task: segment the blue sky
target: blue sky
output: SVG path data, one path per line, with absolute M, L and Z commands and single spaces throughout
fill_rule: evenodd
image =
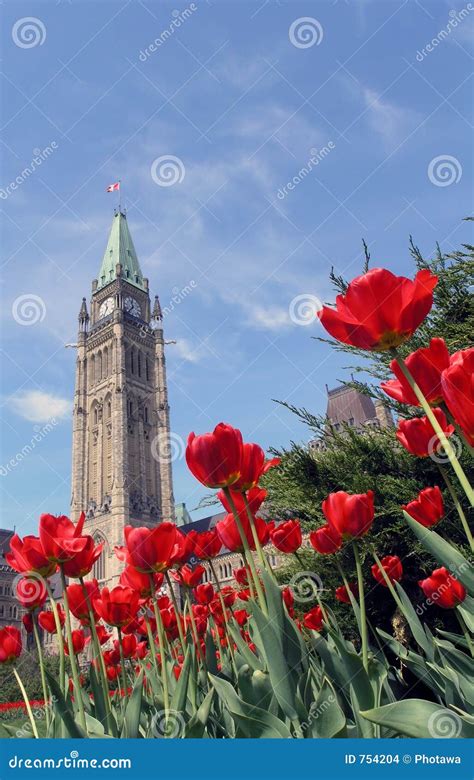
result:
M 173 435 L 185 439 L 189 431 L 203 432 L 223 419 L 242 428 L 245 437 L 266 447 L 308 439 L 307 431 L 291 415 L 271 401 L 276 397 L 321 413 L 326 407 L 325 382 L 332 386 L 345 377 L 347 360 L 310 338 L 323 333 L 316 321 L 300 323 L 305 303 L 333 298 L 327 277 L 331 266 L 350 279 L 361 271 L 361 237 L 370 245 L 374 264 L 412 275 L 407 246 L 410 232 L 427 256 L 438 241 L 446 252 L 469 240 L 468 225 L 461 220 L 470 212 L 472 113 L 473 5 L 449 2 L 342 2 L 223 2 L 199 0 L 195 3 L 139 2 L 15 2 L 3 3 L 2 128 L 0 203 L 3 224 L 2 295 L 1 478 L 2 526 L 33 532 L 40 512 L 68 513 L 70 497 L 71 402 L 73 395 L 75 353 L 63 344 L 75 341 L 78 309 L 100 267 L 116 199 L 104 187 L 120 178 L 130 226 L 143 271 L 169 311 L 165 319 L 166 338 L 179 342 L 167 351 Z M 175 498 L 194 508 L 203 494 L 180 458 L 174 462 Z M 176 158 L 177 181 L 164 187 L 159 158 Z M 37 440 L 25 456 L 17 457 L 36 435 Z M 43 427 L 52 416 L 56 422 L 44 433 Z

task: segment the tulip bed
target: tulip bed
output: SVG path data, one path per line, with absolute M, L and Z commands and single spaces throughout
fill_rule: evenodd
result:
M 318 555 L 332 557 L 342 579 L 334 597 L 353 609 L 359 637 L 351 642 L 336 619 L 329 595 L 317 586 L 317 570 L 304 572 L 287 587 L 279 586 L 264 549 L 269 540 L 283 554 L 297 557 L 303 540 L 300 522 L 294 518 L 275 525 L 257 514 L 267 494 L 260 482 L 267 470 L 280 468 L 278 458 L 268 461 L 258 444 L 244 443 L 240 431 L 222 422 L 210 433 L 189 436 L 186 454 L 188 468 L 203 485 L 215 490 L 227 513 L 212 531 L 183 533 L 170 521 L 151 528 L 126 526 L 124 546 L 115 550 L 124 567 L 117 587 L 100 589 L 90 574 L 102 548 L 83 532 L 84 515 L 75 526 L 67 517 L 41 516 L 38 536 L 12 537 L 8 563 L 21 574 L 16 595 L 27 610 L 24 627 L 35 635 L 41 670 L 48 737 L 219 738 L 474 737 L 473 686 L 474 573 L 468 556 L 435 528 L 444 513 L 440 487 L 429 485 L 400 510 L 413 535 L 439 567 L 418 583 L 426 599 L 457 616 L 459 630 L 429 629 L 403 589 L 403 562 L 395 554 L 373 559 L 372 575 L 406 620 L 411 636 L 407 643 L 367 622 L 359 539 L 370 536 L 378 495 L 370 490 L 363 494 L 331 493 L 321 505 L 327 523 L 309 533 L 309 542 Z M 376 268 L 355 279 L 337 299 L 335 308 L 323 307 L 318 317 L 331 336 L 358 349 L 391 351 L 394 377 L 383 389 L 400 402 L 418 407 L 419 417 L 399 421 L 395 438 L 416 458 L 443 456 L 454 474 L 447 482 L 469 550 L 473 551 L 473 538 L 463 506 L 473 506 L 474 493 L 452 442 L 456 440 L 471 453 L 474 445 L 474 348 L 450 354 L 438 338 L 403 361 L 396 349 L 409 340 L 431 309 L 436 278 L 429 270 L 421 270 L 413 281 Z M 0 664 L 11 664 L 30 716 L 33 736 L 38 736 L 29 700 L 15 664 L 22 651 L 20 633 L 13 627 L 0 628 Z M 241 553 L 245 566 L 235 571 L 235 587 L 219 587 L 213 562 L 224 547 Z M 58 680 L 44 669 L 38 627 L 59 637 L 60 669 Z M 351 546 L 358 582 L 349 582 L 337 554 Z M 65 587 L 62 606 L 53 600 L 48 579 L 59 570 Z M 426 698 L 414 698 L 404 673 L 407 668 Z M 191 556 L 207 564 L 215 582 L 203 582 L 204 564 L 190 565 Z M 93 660 L 86 670 L 80 668 L 85 649 Z M 314 601 L 308 607 L 308 586 Z

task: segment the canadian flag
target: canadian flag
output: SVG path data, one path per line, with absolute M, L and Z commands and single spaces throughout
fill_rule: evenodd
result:
M 120 189 L 120 182 L 117 182 L 112 184 L 107 187 L 106 192 L 112 192 Z

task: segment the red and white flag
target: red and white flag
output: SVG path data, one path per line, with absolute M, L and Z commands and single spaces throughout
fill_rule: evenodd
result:
M 120 190 L 120 182 L 117 182 L 112 184 L 107 187 L 106 192 L 112 192 L 118 190 Z

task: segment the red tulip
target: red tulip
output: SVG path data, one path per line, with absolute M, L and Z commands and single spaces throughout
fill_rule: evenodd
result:
M 19 630 L 13 626 L 7 624 L 7 626 L 0 628 L 0 664 L 13 662 L 20 656 L 22 649 L 22 645 L 21 634 Z
M 72 646 L 74 655 L 78 655 L 84 650 L 85 644 L 85 635 L 83 631 L 79 629 L 71 631 L 72 639 Z M 64 641 L 64 648 L 66 655 L 69 655 L 69 647 L 68 642 Z
M 119 675 L 121 670 L 121 666 L 107 666 L 106 668 L 106 672 L 107 678 L 110 682 L 114 682 L 112 681 L 116 680 Z
M 215 593 L 212 583 L 208 582 L 197 585 L 194 589 L 194 594 L 195 598 L 198 603 L 206 605 L 210 604 L 214 597 Z
M 347 604 L 351 604 L 349 593 L 345 585 L 341 585 L 335 589 L 335 597 L 339 602 Z M 357 583 L 349 583 L 349 588 L 354 597 L 358 599 L 358 587 Z
M 337 296 L 335 309 L 324 306 L 318 313 L 321 322 L 330 335 L 339 341 L 363 349 L 384 351 L 398 346 L 410 338 L 429 312 L 433 303 L 433 290 L 437 283 L 437 278 L 428 269 L 419 271 L 414 280 L 397 276 L 385 269 L 373 269 L 350 282 L 345 293 Z
M 323 616 L 321 608 L 318 605 L 304 615 L 303 620 L 305 627 L 315 631 L 321 631 L 323 624 Z
M 118 627 L 124 626 L 135 618 L 139 604 L 139 597 L 138 593 L 130 588 L 119 585 L 110 590 L 106 587 L 103 588 L 100 597 L 94 600 L 94 606 L 98 614 L 107 624 Z
M 256 515 L 267 495 L 267 490 L 257 487 L 249 490 L 246 496 L 250 511 L 253 517 Z M 238 514 L 241 519 L 248 520 L 248 515 L 243 494 L 237 491 L 231 490 L 231 495 L 232 501 Z M 228 514 L 232 514 L 233 509 L 224 491 L 218 491 L 217 497 L 223 505 Z
M 51 611 L 41 611 L 38 615 L 38 622 L 41 628 L 48 633 L 52 634 L 56 634 L 56 625 L 53 612 Z M 61 628 L 64 625 L 65 619 L 65 614 L 60 604 L 57 604 L 58 615 Z
M 454 353 L 451 358 L 449 367 L 444 370 L 441 379 L 443 397 L 451 413 L 463 431 L 470 444 L 474 448 L 474 347 Z
M 71 613 L 80 621 L 87 625 L 89 624 L 89 615 L 88 602 L 95 618 L 98 618 L 94 608 L 94 600 L 100 597 L 100 593 L 98 583 L 96 579 L 91 580 L 84 582 L 84 587 L 80 584 L 71 584 L 66 589 L 68 603 Z
M 440 446 L 439 439 L 427 417 L 421 417 L 417 418 L 399 420 L 396 436 L 398 440 L 406 450 L 415 456 L 422 457 L 430 456 L 438 450 Z M 446 436 L 449 437 L 455 430 L 453 426 L 447 423 L 446 417 L 441 409 L 435 408 L 433 413 Z
M 374 517 L 374 510 L 373 491 L 369 490 L 366 494 L 349 494 L 343 491 L 331 493 L 322 504 L 322 509 L 330 527 L 344 539 L 358 538 L 364 535 L 370 530 Z
M 142 641 L 138 643 L 137 644 L 135 653 L 135 657 L 138 659 L 143 660 L 146 656 L 148 652 L 148 646 L 146 641 Z
M 96 546 L 92 536 L 81 537 L 87 541 L 83 550 L 77 553 L 69 560 L 63 564 L 63 570 L 65 575 L 70 578 L 81 578 L 90 573 L 95 563 L 101 555 L 104 545 L 102 542 Z
M 195 587 L 198 584 L 206 570 L 202 565 L 198 565 L 193 569 L 187 564 L 176 571 L 171 571 L 170 574 L 176 582 L 183 586 L 191 588 Z
M 202 532 L 192 531 L 188 532 L 188 538 L 190 538 L 193 546 L 193 551 L 196 556 L 202 560 L 209 560 L 217 556 L 220 552 L 222 548 L 222 544 L 215 528 Z
M 282 591 L 282 598 L 287 608 L 287 609 L 291 617 L 293 613 L 294 601 L 294 596 L 292 591 L 289 587 L 285 587 Z
M 108 633 L 106 629 L 103 625 L 99 623 L 99 624 L 96 625 L 96 631 L 100 646 L 104 644 L 111 638 L 111 634 Z
M 244 609 L 240 609 L 242 610 L 236 610 L 233 612 L 233 616 L 240 627 L 242 627 L 248 620 L 250 616 L 248 612 Z
M 116 548 L 116 552 L 119 558 L 134 566 L 139 572 L 148 573 L 166 571 L 172 564 L 176 546 L 178 542 L 178 531 L 174 523 L 166 521 L 153 528 L 126 526 L 124 530 L 126 544 L 126 548 Z
M 171 563 L 178 565 L 182 565 L 188 562 L 194 551 L 193 540 L 189 536 L 189 534 L 184 534 L 181 530 L 177 528 L 176 539 L 176 543 L 171 558 Z
M 310 543 L 317 552 L 321 554 L 332 554 L 340 549 L 342 545 L 342 537 L 333 527 L 327 524 L 309 534 L 309 539 Z
M 388 578 L 392 584 L 401 580 L 403 575 L 403 569 L 401 561 L 399 557 L 389 555 L 382 558 L 380 562 Z M 381 585 L 388 587 L 377 563 L 371 566 L 372 577 Z
M 22 622 L 24 627 L 27 634 L 31 634 L 33 631 L 33 618 L 31 613 L 25 613 L 22 617 Z
M 16 590 L 16 598 L 24 608 L 30 611 L 43 606 L 47 598 L 47 591 L 43 579 L 37 576 L 26 576 L 17 581 Z
M 131 658 L 135 653 L 137 646 L 137 642 L 136 638 L 134 634 L 127 634 L 122 636 L 122 649 L 123 655 L 125 659 Z M 120 659 L 120 646 L 118 640 L 114 640 L 114 647 L 119 654 Z
M 63 563 L 74 558 L 75 555 L 83 552 L 88 543 L 88 537 L 82 535 L 85 516 L 83 512 L 78 520 L 77 527 L 67 516 L 55 516 L 48 514 L 42 514 L 39 523 L 39 534 L 43 550 L 46 557 L 51 561 L 58 563 Z
M 236 524 L 233 514 L 228 514 L 223 520 L 219 521 L 216 525 L 217 532 L 222 543 L 229 551 L 242 551 L 243 545 L 239 531 Z M 254 520 L 254 526 L 261 545 L 265 545 L 268 540 L 268 526 L 262 518 L 256 517 Z M 255 543 L 249 520 L 241 519 L 242 527 L 250 549 L 255 551 Z
M 447 609 L 453 608 L 463 602 L 466 596 L 466 589 L 444 566 L 433 571 L 430 577 L 418 582 L 428 600 L 441 607 Z
M 433 406 L 439 405 L 443 399 L 441 387 L 441 374 L 449 365 L 449 353 L 443 338 L 432 338 L 428 348 L 421 348 L 415 351 L 405 358 L 405 362 L 411 374 L 428 402 Z M 390 367 L 397 379 L 380 383 L 382 388 L 390 397 L 401 403 L 419 406 L 419 401 L 404 376 L 396 360 L 392 360 Z
M 186 460 L 188 467 L 195 477 L 204 485 L 211 488 L 221 488 L 230 486 L 239 480 L 241 473 L 242 451 L 243 442 L 241 432 L 229 425 L 220 422 L 212 433 L 207 433 L 197 436 L 193 433 L 189 434 L 186 452 Z
M 232 485 L 232 490 L 244 492 L 257 487 L 260 479 L 269 469 L 279 464 L 281 459 L 277 458 L 266 461 L 264 451 L 258 444 L 252 443 L 244 443 L 242 449 L 241 474 L 240 479 Z
M 441 489 L 437 486 L 432 487 L 428 487 L 420 491 L 417 498 L 406 505 L 402 505 L 402 509 L 406 511 L 412 518 L 425 527 L 431 527 L 437 524 L 441 520 L 444 515 L 444 504 Z
M 302 534 L 299 520 L 289 520 L 281 523 L 277 526 L 274 529 L 270 534 L 271 541 L 274 547 L 280 551 L 287 554 L 294 553 L 298 550 L 302 543 Z
M 244 566 L 233 570 L 233 575 L 236 582 L 244 586 L 248 585 L 249 570 Z
M 135 569 L 132 565 L 128 565 L 120 575 L 119 583 L 125 587 L 129 587 L 138 592 L 141 599 L 148 599 L 152 594 L 152 590 L 150 578 L 150 575 L 146 574 Z M 162 573 L 153 573 L 154 591 L 159 590 L 163 584 L 164 576 Z
M 52 575 L 57 570 L 57 563 L 49 561 L 44 552 L 40 539 L 32 535 L 24 537 L 23 542 L 18 535 L 14 534 L 10 540 L 10 552 L 5 553 L 5 558 L 8 564 L 16 571 L 22 573 L 35 572 L 46 578 Z

